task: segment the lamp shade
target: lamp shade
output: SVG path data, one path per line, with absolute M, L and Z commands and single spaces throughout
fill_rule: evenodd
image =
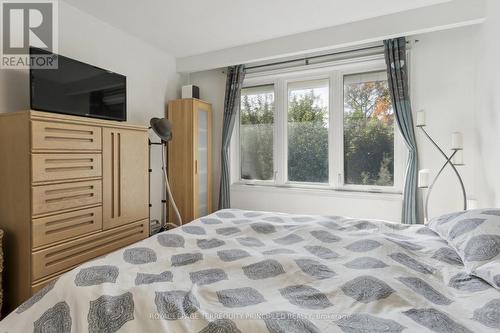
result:
M 164 141 L 170 141 L 172 138 L 172 125 L 170 121 L 168 119 L 164 118 L 152 118 L 150 121 L 150 125 L 154 132 Z

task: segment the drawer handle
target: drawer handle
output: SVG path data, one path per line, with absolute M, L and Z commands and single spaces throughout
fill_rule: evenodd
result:
M 45 171 L 48 172 L 55 172 L 74 171 L 88 170 L 92 170 L 95 168 L 92 166 L 75 166 L 73 167 L 57 167 L 45 168 Z
M 91 163 L 95 160 L 92 158 L 77 158 L 57 159 L 50 159 L 48 158 L 44 160 L 46 164 L 57 163 Z
M 59 224 L 61 224 L 79 219 L 84 218 L 93 217 L 94 215 L 94 213 L 89 213 L 87 214 L 83 214 L 67 218 L 56 220 L 50 221 L 44 224 L 47 226 L 47 227 Z
M 85 135 L 93 135 L 94 133 L 93 131 L 89 130 L 80 130 L 63 128 L 47 127 L 46 127 L 43 129 L 47 132 L 69 133 L 77 133 Z
M 93 142 L 93 139 L 89 138 L 68 137 L 49 136 L 45 136 L 45 140 L 48 141 L 70 141 L 89 142 Z
M 83 186 L 77 187 L 65 188 L 50 190 L 46 190 L 45 193 L 47 195 L 58 194 L 71 192 L 87 190 L 91 190 L 95 187 L 91 185 L 92 186 Z
M 70 196 L 58 198 L 48 199 L 45 200 L 46 203 L 51 203 L 65 201 L 83 198 L 93 197 L 94 195 L 94 193 L 88 193 L 90 194 L 85 194 Z
M 66 226 L 60 227 L 59 228 L 45 231 L 45 234 L 48 235 L 65 231 L 78 228 L 87 225 L 91 225 L 95 223 L 95 221 L 93 220 L 89 220 L 78 223 Z

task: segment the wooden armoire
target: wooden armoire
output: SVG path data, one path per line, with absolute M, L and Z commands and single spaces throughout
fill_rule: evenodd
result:
M 172 139 L 168 144 L 168 173 L 170 184 L 174 199 L 179 209 L 184 224 L 190 222 L 195 219 L 212 213 L 212 179 L 211 175 L 212 169 L 212 111 L 211 104 L 197 99 L 179 99 L 170 101 L 168 105 L 167 117 L 172 122 Z M 169 222 L 179 225 L 179 222 L 170 202 L 169 207 Z
M 4 289 L 6 311 L 10 311 L 59 275 L 88 260 L 146 238 L 149 234 L 149 206 L 148 139 L 147 127 L 119 122 L 33 111 L 0 114 L 0 207 L 0 228 L 4 230 L 4 252 L 5 256 Z

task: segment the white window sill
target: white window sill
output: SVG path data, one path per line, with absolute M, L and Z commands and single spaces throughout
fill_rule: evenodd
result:
M 403 197 L 402 193 L 398 191 L 383 190 L 372 190 L 337 189 L 327 185 L 317 185 L 311 184 L 299 185 L 295 184 L 291 185 L 282 185 L 259 183 L 233 183 L 231 186 L 231 191 L 244 192 L 251 191 L 255 192 L 280 193 L 303 195 L 325 196 L 349 198 L 380 200 L 401 201 Z

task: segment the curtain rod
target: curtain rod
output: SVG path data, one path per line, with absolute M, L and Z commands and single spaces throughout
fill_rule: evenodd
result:
M 293 59 L 258 65 L 246 67 L 246 70 L 250 70 L 253 69 L 273 66 L 296 62 L 300 61 L 304 61 L 307 66 L 309 64 L 309 60 L 337 55 L 356 52 L 359 51 L 365 51 L 373 49 L 383 48 L 385 46 L 383 45 L 376 45 L 378 46 L 373 46 L 356 49 L 341 51 L 327 54 L 305 57 L 303 58 Z

